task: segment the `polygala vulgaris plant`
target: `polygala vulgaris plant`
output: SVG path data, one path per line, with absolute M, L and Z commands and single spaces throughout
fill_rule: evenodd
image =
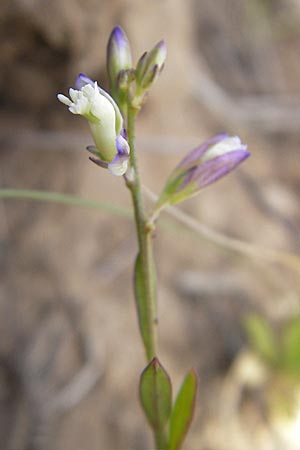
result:
M 82 115 L 88 122 L 95 145 L 86 147 L 91 154 L 90 159 L 99 166 L 108 169 L 114 176 L 122 176 L 131 194 L 134 212 L 138 245 L 139 249 L 134 268 L 134 289 L 139 326 L 148 364 L 141 374 L 139 392 L 142 407 L 153 432 L 157 450 L 177 450 L 181 447 L 194 413 L 197 387 L 197 376 L 194 370 L 188 372 L 173 403 L 172 398 L 172 387 L 170 378 L 158 358 L 157 331 L 157 308 L 155 270 L 152 246 L 153 235 L 158 217 L 161 211 L 169 205 L 177 204 L 193 196 L 206 186 L 216 181 L 236 167 L 249 156 L 247 148 L 237 136 L 230 137 L 226 133 L 215 136 L 192 151 L 181 161 L 168 177 L 164 188 L 150 214 L 145 209 L 135 144 L 135 124 L 137 116 L 147 98 L 150 89 L 159 76 L 163 69 L 166 57 L 166 43 L 162 40 L 151 50 L 143 54 L 134 68 L 128 38 L 122 29 L 118 26 L 113 29 L 109 39 L 107 49 L 107 69 L 110 86 L 108 93 L 95 82 L 82 73 L 77 77 L 75 89 L 69 88 L 69 97 L 58 93 L 58 99 L 67 106 L 71 113 Z

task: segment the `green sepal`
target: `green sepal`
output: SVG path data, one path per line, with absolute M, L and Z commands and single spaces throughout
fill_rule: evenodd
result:
M 136 69 L 136 79 L 138 84 L 140 85 L 141 83 L 142 77 L 145 72 L 145 71 L 147 64 L 147 60 L 148 52 L 144 52 L 144 53 L 140 58 L 137 64 Z
M 170 378 L 165 370 L 156 357 L 154 357 L 144 370 L 141 375 L 139 389 L 141 403 L 146 416 L 150 424 L 154 431 L 159 431 L 163 429 L 170 417 L 172 405 L 172 388 Z
M 169 446 L 167 450 L 179 450 L 181 446 L 192 421 L 194 413 L 198 382 L 197 374 L 193 368 L 185 378 L 182 384 L 171 413 L 170 424 Z
M 188 172 L 176 169 L 169 177 L 154 207 L 154 211 L 161 211 L 166 207 L 170 205 L 174 205 L 192 197 L 198 193 L 197 184 L 194 182 L 189 183 L 182 188 L 182 185 Z

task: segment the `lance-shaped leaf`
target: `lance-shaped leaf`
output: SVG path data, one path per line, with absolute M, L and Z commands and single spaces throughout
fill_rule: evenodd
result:
M 158 210 L 164 205 L 178 203 L 197 194 L 202 189 L 208 185 L 216 181 L 231 171 L 249 156 L 246 145 L 242 144 L 240 139 L 236 136 L 231 137 L 226 134 L 220 134 L 207 141 L 188 154 L 178 165 L 170 175 L 157 203 L 155 209 Z
M 178 450 L 181 446 L 191 423 L 194 413 L 198 382 L 195 370 L 191 370 L 183 381 L 181 388 L 178 394 L 171 414 L 170 423 L 170 433 L 168 450 Z
M 155 357 L 144 370 L 141 375 L 140 382 L 140 398 L 143 409 L 149 422 L 154 430 L 162 430 L 169 418 L 171 412 L 172 402 L 172 390 L 170 378 L 158 359 Z
M 245 325 L 250 344 L 253 348 L 259 355 L 264 361 L 272 365 L 276 365 L 279 361 L 279 357 L 278 344 L 271 326 L 265 319 L 255 314 L 250 314 L 252 315 L 248 315 L 245 321 Z
M 283 362 L 282 360 L 284 369 L 288 371 L 292 375 L 298 377 L 300 376 L 300 318 L 298 317 L 291 320 L 286 326 L 283 331 L 282 340 L 282 348 L 283 356 L 282 354 Z

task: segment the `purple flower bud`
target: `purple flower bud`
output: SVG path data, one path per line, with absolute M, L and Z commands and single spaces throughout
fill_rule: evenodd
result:
M 118 78 L 121 71 L 126 71 L 132 69 L 132 60 L 129 42 L 127 37 L 125 33 L 120 26 L 116 26 L 111 33 L 108 43 L 107 48 L 107 68 L 110 85 L 112 94 L 115 95 L 116 93 Z
M 196 194 L 203 188 L 221 178 L 232 170 L 247 158 L 250 154 L 247 150 L 247 146 L 242 143 L 239 137 L 235 136 L 231 137 L 226 134 L 220 134 L 207 141 L 189 153 L 179 164 L 171 174 L 159 199 L 157 204 L 160 208 L 164 204 L 173 204 L 178 203 Z

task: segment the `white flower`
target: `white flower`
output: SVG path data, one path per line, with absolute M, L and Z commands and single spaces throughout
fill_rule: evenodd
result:
M 119 176 L 123 175 L 126 171 L 128 166 L 129 152 L 129 146 L 127 140 L 122 136 L 123 128 L 123 120 L 118 107 L 109 94 L 102 89 L 94 82 L 84 75 L 80 74 L 76 83 L 79 89 L 69 88 L 69 98 L 62 94 L 57 95 L 58 100 L 67 106 L 71 113 L 81 115 L 88 120 L 96 149 L 96 153 L 113 174 Z

